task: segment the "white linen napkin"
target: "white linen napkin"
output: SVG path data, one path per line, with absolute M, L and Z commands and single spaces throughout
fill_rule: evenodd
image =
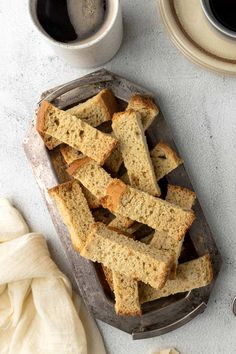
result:
M 80 298 L 72 292 L 71 284 L 67 278 L 57 267 L 50 257 L 45 238 L 39 233 L 30 233 L 27 225 L 20 213 L 11 205 L 7 199 L 0 198 L 0 354 L 105 354 L 103 342 L 95 322 L 88 313 Z

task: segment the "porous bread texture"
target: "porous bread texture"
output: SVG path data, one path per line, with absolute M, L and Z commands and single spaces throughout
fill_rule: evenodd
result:
M 111 176 L 93 160 L 87 157 L 83 157 L 85 158 L 73 162 L 67 170 L 68 174 L 79 180 L 97 199 L 103 198 L 106 194 L 107 188 L 112 181 L 113 180 Z
M 84 158 L 84 155 L 76 150 L 67 145 L 61 145 L 60 150 L 61 154 L 63 157 L 65 162 L 69 165 L 74 161 Z M 85 197 L 88 203 L 90 209 L 97 209 L 99 206 L 100 208 L 100 203 L 98 199 L 85 187 L 82 184 L 81 186 L 82 190 Z M 70 176 L 69 176 L 66 171 L 67 176 L 70 178 Z M 66 168 L 67 169 L 68 165 Z
M 103 223 L 95 223 L 91 229 L 91 231 L 87 238 L 86 243 L 80 254 L 86 258 L 103 264 L 107 267 L 126 276 L 137 280 L 141 280 L 145 283 L 149 284 L 155 288 L 159 289 L 163 287 L 165 283 L 173 261 L 172 255 L 167 252 L 157 251 L 150 246 L 124 236 L 115 231 L 108 228 Z
M 49 195 L 55 200 L 57 206 L 61 216 L 70 233 L 72 243 L 75 249 L 80 252 L 85 245 L 86 239 L 90 229 L 94 222 L 94 220 L 90 210 L 87 202 L 84 196 L 81 188 L 79 182 L 75 180 L 70 181 L 59 185 L 48 190 Z
M 109 135 L 101 132 L 95 128 L 86 123 L 82 120 L 72 115 L 57 108 L 46 101 L 43 101 L 38 111 L 36 129 L 41 134 L 47 134 L 52 136 L 74 148 L 80 151 L 85 155 L 90 157 L 102 165 L 111 152 L 117 145 L 118 141 Z
M 167 187 L 167 194 L 165 200 L 169 202 L 177 205 L 185 209 L 192 209 L 193 206 L 196 199 L 196 194 L 192 190 L 176 185 L 168 184 Z
M 105 197 L 107 188 L 113 180 L 111 176 L 100 166 L 93 160 L 87 157 L 73 162 L 67 170 L 68 174 L 79 180 L 85 188 L 86 187 L 99 201 Z M 122 224 L 125 229 L 133 225 L 133 220 L 128 219 L 130 218 L 121 217 L 115 213 L 118 218 L 114 223 L 113 227 L 118 227 L 114 224 L 119 222 L 120 227 Z
M 152 123 L 155 118 L 159 113 L 159 109 L 152 98 L 150 97 L 138 94 L 134 94 L 131 98 L 128 103 L 127 110 L 132 109 L 140 113 L 144 130 L 148 129 L 148 128 Z
M 153 165 L 155 174 L 157 181 L 158 181 L 169 173 L 183 163 L 182 159 L 178 156 L 174 150 L 168 145 L 160 141 L 150 153 L 151 158 Z
M 131 98 L 128 104 L 127 110 L 128 109 L 132 109 L 140 114 L 142 123 L 144 130 L 148 128 L 155 118 L 159 113 L 159 109 L 156 105 L 154 101 L 151 97 L 145 96 L 138 94 L 134 94 Z M 123 161 L 123 158 L 120 150 L 118 145 L 112 152 L 110 156 L 108 158 L 105 163 L 106 168 L 112 173 L 115 174 L 118 172 Z
M 108 268 L 102 264 L 102 269 L 106 280 L 108 284 L 110 289 L 112 290 L 110 291 L 114 291 L 113 280 L 113 275 L 112 270 Z
M 177 274 L 176 279 L 172 280 L 168 279 L 165 285 L 162 289 L 158 290 L 151 287 L 145 284 L 140 284 L 139 293 L 141 303 L 152 301 L 160 298 L 164 297 L 193 290 L 193 289 L 203 287 L 211 283 L 213 279 L 213 271 L 211 261 L 209 255 L 205 255 L 196 259 L 179 265 L 177 269 Z
M 184 239 L 185 234 L 182 235 L 184 236 L 180 239 L 174 235 L 170 237 L 164 232 L 155 231 L 154 235 L 150 243 L 154 247 L 158 249 L 163 249 L 167 250 L 172 251 L 175 259 L 174 266 L 170 274 L 171 279 L 176 277 L 176 272 L 178 261 L 181 251 Z M 179 206 L 186 209 L 191 209 L 193 205 L 196 198 L 196 194 L 189 189 L 181 187 L 176 185 L 172 185 L 168 184 L 167 189 L 167 194 L 166 198 L 169 202 Z
M 79 160 L 85 157 L 80 151 L 76 150 L 70 146 L 66 145 L 61 145 L 60 148 L 61 153 L 63 157 L 67 164 L 68 165 L 69 165 L 74 162 L 74 161 Z
M 124 275 L 117 272 L 113 272 L 113 282 L 112 282 L 114 290 L 115 298 L 115 310 L 118 315 L 123 316 L 141 316 L 141 309 L 139 299 L 138 282 Z
M 118 106 L 115 98 L 112 92 L 108 88 L 100 91 L 97 95 L 89 99 L 83 103 L 77 105 L 67 110 L 67 112 L 75 116 L 80 119 L 84 120 L 85 122 L 93 127 L 96 127 L 109 120 L 111 120 L 113 114 L 118 110 Z M 48 135 L 44 135 L 44 141 L 46 145 L 50 150 L 61 144 L 61 141 Z
M 161 193 L 160 189 L 157 183 L 145 136 L 141 121 L 141 114 L 132 110 L 127 110 L 127 111 L 114 114 L 112 121 L 112 127 L 116 137 L 119 141 L 119 148 L 121 152 L 128 175 L 131 186 L 158 197 Z
M 195 218 L 193 211 L 189 210 L 185 210 L 175 205 L 128 186 L 119 180 L 114 180 L 107 186 L 106 197 L 101 200 L 103 206 L 111 211 L 130 218 L 131 219 L 147 225 L 160 232 L 165 232 L 170 237 L 175 237 L 180 240 L 181 240 L 191 225 Z

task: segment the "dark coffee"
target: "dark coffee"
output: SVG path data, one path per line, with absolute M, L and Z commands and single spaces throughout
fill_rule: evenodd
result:
M 227 28 L 231 30 L 236 32 L 236 0 L 210 0 L 210 6 L 213 13 L 216 19 L 223 25 Z
M 66 43 L 83 40 L 88 38 L 99 30 L 105 20 L 105 16 L 107 8 L 105 0 L 37 0 L 37 14 L 39 22 L 45 31 L 55 40 Z

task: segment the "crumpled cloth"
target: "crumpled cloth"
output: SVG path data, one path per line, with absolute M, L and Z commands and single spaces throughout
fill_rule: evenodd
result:
M 103 342 L 95 322 L 88 313 L 79 297 L 72 292 L 71 284 L 67 278 L 58 268 L 50 257 L 45 238 L 39 233 L 30 233 L 27 225 L 20 213 L 4 198 L 0 198 L 0 354 L 105 354 Z

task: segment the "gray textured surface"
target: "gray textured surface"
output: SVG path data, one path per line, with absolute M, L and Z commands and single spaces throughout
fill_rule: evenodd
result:
M 235 272 L 236 268 L 235 256 L 236 246 L 235 230 L 236 226 L 235 210 L 236 196 L 235 189 L 236 155 L 236 103 L 235 98 L 236 78 L 225 77 L 210 73 L 189 63 L 171 44 L 160 20 L 156 1 L 152 0 L 143 1 L 123 0 L 125 27 L 124 43 L 117 56 L 104 67 L 110 70 L 116 72 L 156 92 L 167 120 L 172 128 L 175 139 L 197 192 L 203 208 L 224 260 L 224 266 L 213 293 L 207 310 L 188 325 L 170 334 L 149 340 L 132 342 L 130 336 L 99 322 L 109 354 L 136 354 L 151 353 L 163 347 L 175 346 L 184 354 L 204 354 L 209 352 L 220 354 L 236 353 L 236 320 L 231 313 L 231 301 L 236 292 Z M 34 230 L 43 232 L 49 241 L 52 253 L 59 266 L 68 274 L 70 273 L 48 213 L 23 152 L 21 144 L 40 93 L 46 89 L 83 75 L 90 71 L 73 69 L 54 55 L 34 30 L 27 16 L 27 1 L 0 0 L 0 50 L 1 54 L 0 79 L 0 194 L 11 198 L 22 211 Z

